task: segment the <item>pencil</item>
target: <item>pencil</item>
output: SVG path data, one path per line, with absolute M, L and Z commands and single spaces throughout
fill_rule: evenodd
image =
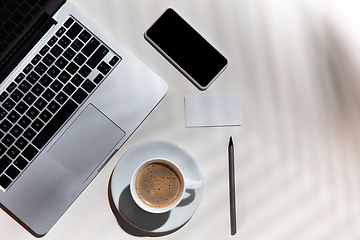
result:
M 228 149 L 229 165 L 229 178 L 230 206 L 230 215 L 231 231 L 231 235 L 235 235 L 236 233 L 236 209 L 235 190 L 235 184 L 234 155 L 234 147 L 232 139 L 232 137 L 230 137 Z

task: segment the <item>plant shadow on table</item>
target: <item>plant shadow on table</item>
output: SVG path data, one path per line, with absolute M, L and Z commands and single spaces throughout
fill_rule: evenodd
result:
M 170 212 L 163 213 L 159 214 L 155 214 L 146 212 L 136 205 L 131 196 L 130 190 L 130 186 L 127 186 L 123 191 L 120 196 L 118 205 L 121 210 L 122 214 L 121 215 L 112 198 L 110 183 L 109 182 L 108 192 L 108 196 L 111 209 L 117 220 L 119 225 L 123 230 L 129 234 L 134 236 L 149 237 L 159 237 L 171 234 L 182 228 L 188 221 L 182 225 L 170 231 L 162 232 L 152 232 L 165 224 L 169 218 Z M 195 198 L 195 191 L 193 194 L 189 192 L 190 196 L 185 199 L 179 203 L 179 206 L 184 206 L 192 202 Z M 132 219 L 136 219 L 136 227 L 128 222 L 123 216 L 137 216 Z

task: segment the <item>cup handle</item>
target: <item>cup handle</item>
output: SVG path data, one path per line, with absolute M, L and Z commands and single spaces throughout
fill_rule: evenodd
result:
M 185 182 L 185 189 L 198 189 L 202 188 L 203 184 L 202 180 L 192 179 L 186 179 Z

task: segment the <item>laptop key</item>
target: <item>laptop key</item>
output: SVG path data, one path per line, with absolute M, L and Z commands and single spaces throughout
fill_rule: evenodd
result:
M 25 78 L 25 74 L 21 73 L 15 78 L 15 82 L 17 83 L 19 83 Z
M 68 83 L 64 88 L 63 90 L 66 94 L 70 96 L 76 89 L 71 83 Z
M 11 19 L 15 24 L 19 24 L 23 19 L 22 13 L 21 15 L 19 12 L 15 12 L 12 16 Z M 22 31 L 23 27 L 23 25 L 19 25 L 14 29 L 14 33 L 18 34 Z
M 3 52 L 8 46 L 8 44 L 4 42 L 0 44 L 0 53 L 4 53 Z M 3 33 L 5 32 L 0 30 L 0 40 L 2 38 L 1 33 L 2 35 L 2 31 Z
M 111 68 L 108 64 L 103 61 L 102 61 L 98 67 L 97 69 L 104 75 L 106 75 L 111 69 Z
M 45 122 L 45 123 L 49 121 L 52 116 L 52 115 L 49 111 L 45 109 L 39 116 L 40 119 Z
M 36 155 L 38 152 L 38 151 L 35 147 L 30 144 L 23 152 L 22 155 L 29 161 L 33 160 L 33 159 Z
M 7 148 L 8 147 L 6 147 L 2 144 L 0 142 L 0 156 L 1 156 L 6 152 Z M 0 161 L 0 168 L 1 168 L 1 160 Z M 2 172 L 1 169 L 0 169 L 0 172 Z M 0 158 L 0 160 L 1 159 L 3 158 Z
M 25 129 L 27 127 L 31 124 L 31 121 L 28 117 L 24 116 L 19 120 L 18 124 Z
M 14 161 L 14 165 L 21 170 L 23 170 L 26 166 L 28 163 L 22 156 L 20 156 Z
M 44 75 L 40 80 L 39 82 L 45 87 L 46 87 L 53 81 L 48 75 Z
M 34 107 L 31 107 L 26 113 L 26 114 L 30 119 L 34 120 L 40 112 Z
M 99 84 L 104 77 L 103 75 L 99 73 L 95 78 L 93 81 L 97 84 Z
M 16 146 L 21 150 L 23 150 L 26 146 L 28 143 L 28 141 L 22 137 L 21 137 L 15 142 L 15 146 Z
M 72 48 L 77 52 L 82 48 L 84 44 L 79 40 L 77 38 L 71 45 Z
M 82 88 L 88 92 L 89 94 L 96 86 L 96 85 L 88 79 L 82 84 Z
M 63 86 L 63 85 L 60 81 L 56 80 L 50 85 L 50 87 L 51 89 L 56 92 L 60 91 Z
M 23 131 L 21 127 L 17 125 L 15 125 L 10 131 L 11 134 L 16 138 L 18 138 Z
M 53 78 L 57 78 L 56 77 L 60 72 L 60 71 L 57 67 L 53 65 L 47 72 L 48 75 Z
M 12 127 L 12 124 L 6 119 L 4 120 L 0 123 L 0 129 L 4 131 L 5 132 L 9 131 Z
M 48 89 L 43 93 L 42 97 L 46 99 L 48 101 L 50 101 L 55 95 L 55 94 L 52 90 Z
M 26 0 L 30 5 L 34 6 L 37 2 L 37 0 Z
M 56 36 L 61 37 L 66 30 L 64 27 L 62 27 L 56 32 Z
M 40 111 L 44 109 L 47 104 L 47 103 L 44 99 L 40 97 L 34 104 L 35 107 L 40 110 Z
M 17 36 L 13 33 L 10 34 L 10 35 L 6 40 L 7 43 L 11 43 L 16 37 Z
M 79 68 L 75 63 L 71 62 L 66 68 L 67 71 L 72 75 L 76 73 L 76 72 Z
M 57 39 L 57 37 L 53 36 L 48 42 L 47 44 L 50 46 L 52 46 L 56 43 Z
M 79 35 L 79 38 L 85 43 L 90 39 L 91 35 L 90 33 L 85 30 Z
M 33 71 L 26 77 L 26 81 L 27 80 L 32 84 L 36 83 L 37 81 L 40 77 L 38 74 Z
M 60 128 L 73 113 L 77 108 L 78 105 L 73 101 L 70 98 L 62 107 L 57 113 L 39 133 L 34 139 L 32 142 L 38 149 L 41 149 L 52 137 Z
M 15 123 L 20 117 L 20 116 L 17 112 L 13 110 L 13 111 L 10 112 L 7 118 L 9 120 L 13 123 Z
M 0 96 L 0 102 L 2 102 L 7 98 L 8 94 L 8 93 L 4 91 Z
M 68 28 L 69 28 L 74 21 L 72 18 L 69 18 L 64 24 L 65 27 Z
M 29 24 L 30 22 L 33 18 L 29 15 L 28 15 L 23 19 L 22 23 L 25 25 Z
M 30 89 L 31 88 L 31 84 L 25 80 L 19 85 L 19 89 L 24 93 L 27 93 Z
M 42 57 L 38 54 L 32 59 L 31 63 L 35 65 L 40 61 Z
M 71 42 L 71 41 L 68 37 L 64 36 L 59 40 L 58 44 L 65 49 Z
M 6 8 L 10 10 L 10 12 L 14 12 L 19 6 L 15 1 L 12 1 L 8 3 L 6 7 Z
M 38 83 L 31 89 L 31 92 L 35 94 L 36 96 L 40 96 L 44 90 L 44 87 L 42 86 Z
M 77 23 L 75 22 L 71 27 L 66 33 L 66 34 L 69 38 L 74 39 L 80 32 L 80 30 L 81 32 L 83 28 Z
M 48 105 L 47 109 L 54 114 L 60 107 L 60 105 L 54 101 L 53 101 Z
M 19 102 L 15 108 L 20 114 L 23 114 L 28 108 L 28 107 L 22 100 L 20 103 Z
M 8 147 L 10 147 L 15 140 L 16 139 L 9 134 L 8 134 L 2 139 L 2 143 L 6 145 Z
M 109 51 L 105 46 L 101 45 L 95 52 L 87 62 L 87 65 L 93 69 L 98 65 L 107 54 Z
M 61 69 L 65 68 L 65 67 L 68 63 L 68 62 L 65 58 L 61 57 L 55 62 L 55 64 L 56 66 Z
M 17 85 L 14 83 L 12 83 L 6 88 L 7 92 L 11 93 L 16 87 Z
M 3 9 L 2 11 L 1 9 L 0 15 L 0 19 L 2 19 L 4 21 L 8 20 L 8 19 L 11 15 L 11 13 L 5 9 Z
M 4 109 L 0 107 L 0 120 L 2 120 L 7 114 L 7 113 Z
M 82 53 L 80 53 L 75 57 L 74 61 L 80 66 L 82 66 L 87 59 Z
M 7 169 L 6 173 L 10 178 L 15 179 L 20 173 L 20 172 L 17 168 L 12 165 L 13 166 L 11 166 Z
M 59 45 L 55 45 L 50 51 L 56 58 L 60 56 L 60 55 L 63 51 L 63 50 Z
M 2 105 L 4 109 L 5 108 L 8 112 L 9 111 L 15 106 L 15 102 L 8 98 Z
M 120 60 L 119 57 L 115 56 L 110 60 L 109 64 L 112 66 L 116 66 L 114 65 Z
M 40 52 L 39 53 L 43 56 L 49 51 L 50 47 L 46 45 L 40 50 Z
M 32 17 L 33 16 L 37 16 L 35 15 L 42 9 L 38 6 L 35 6 L 31 12 Z
M 91 69 L 85 65 L 79 70 L 79 73 L 85 78 L 91 73 Z
M 88 94 L 85 91 L 80 88 L 73 94 L 72 98 L 79 104 L 81 104 L 86 98 Z
M 39 2 L 39 6 L 43 7 L 49 0 L 40 0 Z
M 84 81 L 84 77 L 83 79 L 79 74 L 75 74 L 73 78 L 72 77 L 71 81 L 74 85 L 78 86 Z
M 35 68 L 35 72 L 36 72 L 40 75 L 42 75 L 46 72 L 48 68 L 42 63 L 39 63 Z
M 24 133 L 23 135 L 26 139 L 30 141 L 35 137 L 36 133 L 35 131 L 30 128 L 28 128 Z
M 55 99 L 58 103 L 63 104 L 64 104 L 64 103 L 68 98 L 64 92 L 60 92 L 56 97 Z
M 59 75 L 58 79 L 63 83 L 69 82 L 68 81 L 71 77 L 72 76 L 65 71 L 64 71 Z
M 5 175 L 1 175 L 0 178 L 0 186 L 4 188 L 5 190 L 12 182 L 10 178 L 9 178 Z
M 55 60 L 55 58 L 49 54 L 47 54 L 43 59 L 42 61 L 48 66 L 50 66 Z
M 7 152 L 7 154 L 11 159 L 15 159 L 20 153 L 20 149 L 19 151 L 16 147 L 12 146 Z
M 100 44 L 100 43 L 97 39 L 93 37 L 86 45 L 82 50 L 81 52 L 85 54 L 88 57 L 93 53 Z
M 27 74 L 30 72 L 33 67 L 33 65 L 29 63 L 23 70 L 24 73 Z
M 64 52 L 63 56 L 70 61 L 76 54 L 76 52 L 70 48 L 69 48 Z
M 30 105 L 37 99 L 35 95 L 30 92 L 24 97 L 24 101 L 28 104 Z
M 44 125 L 44 123 L 38 119 L 36 119 L 31 126 L 35 131 L 40 131 L 41 129 Z
M 3 156 L 0 160 L 0 173 L 4 172 L 7 167 L 12 163 L 12 161 L 9 157 L 5 156 Z
M 24 95 L 24 94 L 19 91 L 17 88 L 11 95 L 10 97 L 16 102 L 19 102 Z

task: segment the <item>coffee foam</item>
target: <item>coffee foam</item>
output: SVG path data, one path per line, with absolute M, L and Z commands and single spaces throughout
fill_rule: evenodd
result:
M 178 197 L 182 188 L 180 179 L 178 175 L 169 165 L 162 163 L 150 163 L 141 169 L 138 174 L 136 178 L 135 187 L 136 193 L 141 201 L 147 205 L 156 208 L 160 208 L 165 207 L 173 203 Z

